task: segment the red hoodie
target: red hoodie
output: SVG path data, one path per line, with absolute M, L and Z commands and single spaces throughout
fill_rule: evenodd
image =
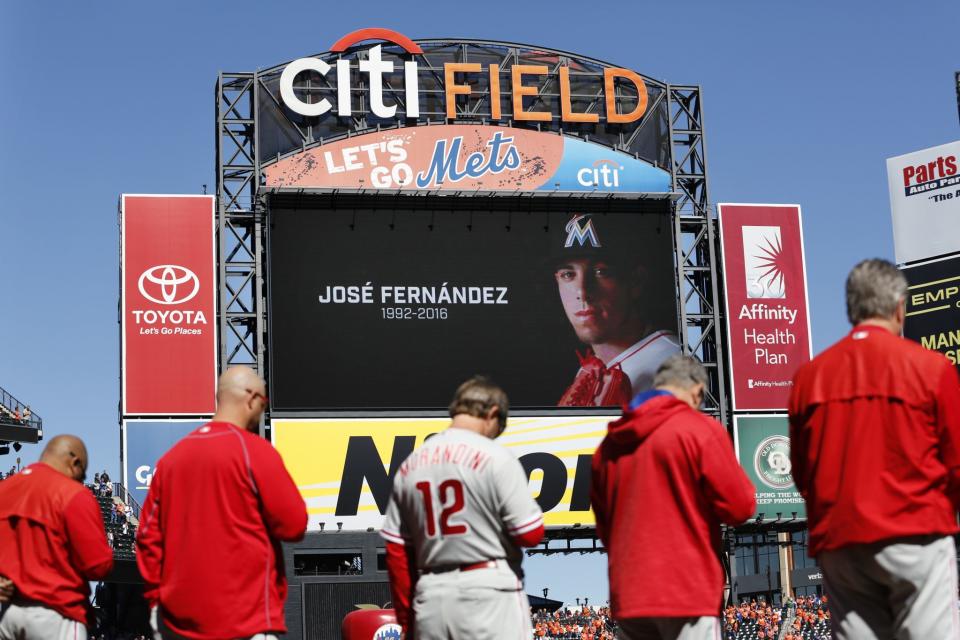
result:
M 721 522 L 734 526 L 745 522 L 755 511 L 755 489 L 737 462 L 729 436 L 719 422 L 694 410 L 671 394 L 652 392 L 647 400 L 608 426 L 608 434 L 593 456 L 591 495 L 598 533 L 608 551 L 611 608 L 614 618 L 719 616 L 725 578 L 719 559 Z
M 280 541 L 296 541 L 303 537 L 308 519 L 304 502 L 275 448 L 258 436 L 225 422 L 210 422 L 185 437 L 158 461 L 141 517 L 137 543 L 137 561 L 145 583 L 144 595 L 151 605 L 159 604 L 164 623 L 175 633 L 188 638 L 241 638 L 261 633 L 286 631 L 283 607 L 287 591 Z

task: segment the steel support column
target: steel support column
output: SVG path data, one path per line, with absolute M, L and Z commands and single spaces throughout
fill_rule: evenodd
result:
M 703 408 L 726 424 L 728 411 L 725 383 L 725 371 L 721 335 L 721 303 L 719 295 L 719 266 L 717 262 L 716 220 L 712 217 L 708 197 L 705 146 L 700 88 L 696 86 L 669 85 L 668 89 L 670 112 L 669 124 L 672 155 L 673 191 L 681 195 L 675 204 L 674 217 L 677 269 L 677 282 L 680 299 L 679 318 L 681 341 L 684 352 L 696 355 L 706 366 L 711 379 Z
M 219 349 L 221 370 L 231 365 L 246 364 L 264 375 L 264 328 L 262 255 L 263 251 L 263 210 L 256 197 L 260 179 L 260 164 L 256 136 L 257 108 L 257 79 L 255 73 L 220 73 L 216 87 L 216 144 L 217 180 L 219 308 L 218 313 L 220 340 Z

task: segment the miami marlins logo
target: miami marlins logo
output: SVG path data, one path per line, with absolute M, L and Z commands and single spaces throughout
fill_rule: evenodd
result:
M 581 247 L 585 246 L 588 241 L 593 248 L 599 248 L 602 246 L 598 238 L 597 232 L 588 214 L 576 214 L 566 225 L 567 236 L 564 245 L 565 248 L 571 248 L 575 242 Z M 586 218 L 585 224 L 580 223 Z

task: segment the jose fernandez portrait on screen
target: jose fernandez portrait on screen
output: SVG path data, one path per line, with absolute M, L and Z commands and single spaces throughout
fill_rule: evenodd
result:
M 650 388 L 656 369 L 666 358 L 680 351 L 676 336 L 667 328 L 676 325 L 676 303 L 674 291 L 671 240 L 668 232 L 653 232 L 650 215 L 614 213 L 610 214 L 573 214 L 560 234 L 552 239 L 551 262 L 562 307 L 573 330 L 587 349 L 576 353 L 581 367 L 559 401 L 558 406 L 626 406 L 635 394 Z

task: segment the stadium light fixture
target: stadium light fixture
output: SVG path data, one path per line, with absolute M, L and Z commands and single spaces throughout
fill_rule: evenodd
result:
M 17 442 L 12 445 L 15 452 L 19 452 L 22 448 L 22 447 L 21 443 Z
M 338 522 L 336 523 L 337 527 L 337 531 L 339 532 L 342 531 L 343 523 L 344 522 Z
M 10 451 L 9 446 L 5 445 L 1 446 L 0 447 L 0 455 L 4 455 L 9 454 Z

